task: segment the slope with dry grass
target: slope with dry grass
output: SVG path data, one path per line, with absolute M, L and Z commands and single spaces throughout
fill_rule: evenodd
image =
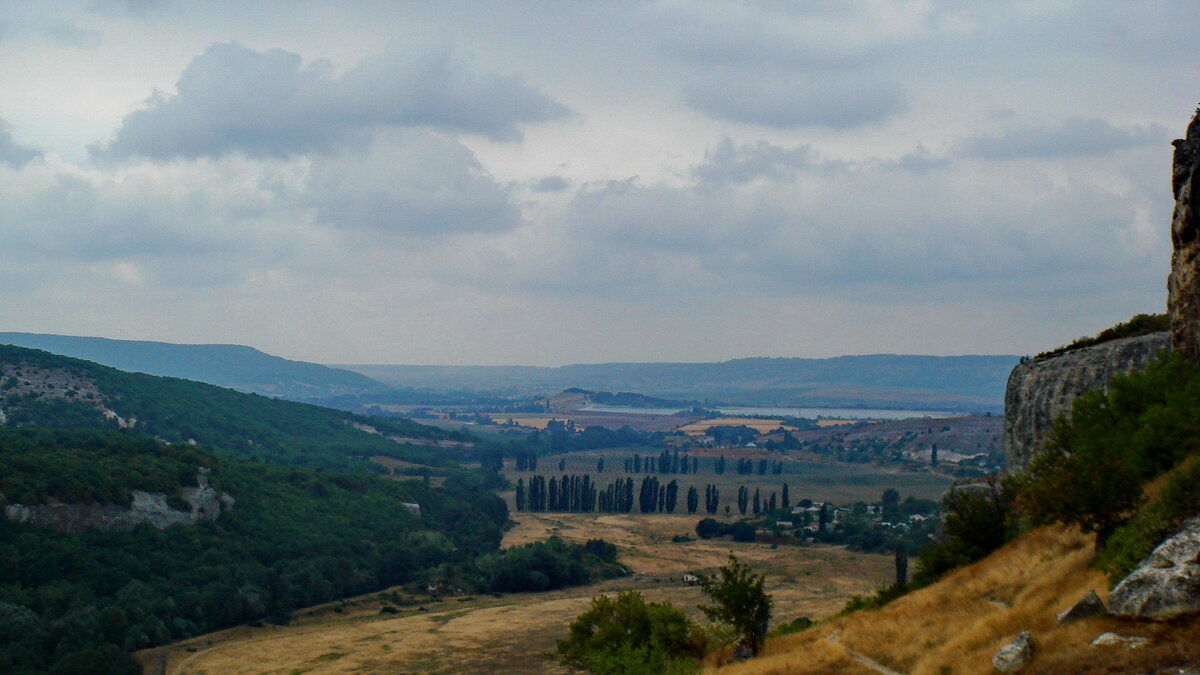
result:
M 1109 582 L 1103 573 L 1092 568 L 1094 538 L 1059 526 L 1033 530 L 982 560 L 947 575 L 935 584 L 905 596 L 880 609 L 842 616 L 802 633 L 769 641 L 762 657 L 720 671 L 747 675 L 795 673 L 879 673 L 854 657 L 858 654 L 889 669 L 914 675 L 992 673 L 991 658 L 1000 646 L 1013 639 L 1020 630 L 1031 630 L 1035 641 L 1035 660 L 1024 673 L 1102 673 L 1149 672 L 1156 668 L 1200 659 L 1200 620 L 1191 617 L 1165 623 L 1102 617 L 1061 626 L 1056 625 L 1056 615 L 1093 588 L 1105 599 Z M 1088 647 L 1090 640 L 1107 631 L 1153 638 L 1149 646 L 1134 651 Z

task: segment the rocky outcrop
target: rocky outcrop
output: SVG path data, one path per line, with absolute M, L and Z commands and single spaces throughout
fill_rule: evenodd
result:
M 1181 531 L 1163 542 L 1109 593 L 1109 611 L 1117 615 L 1159 619 L 1166 619 L 1185 613 L 1200 611 L 1200 517 L 1194 517 L 1184 522 Z
M 1020 633 L 1016 639 L 1000 648 L 992 659 L 993 666 L 997 672 L 1015 672 L 1021 670 L 1032 661 L 1034 648 L 1031 633 L 1027 630 Z
M 1136 649 L 1145 646 L 1150 642 L 1149 638 L 1142 636 L 1125 636 L 1112 632 L 1106 632 L 1091 641 L 1088 646 L 1095 647 L 1120 647 L 1126 649 Z
M 1171 322 L 1172 349 L 1194 363 L 1200 363 L 1200 187 L 1197 176 L 1200 171 L 1200 109 L 1188 126 L 1185 139 L 1175 140 L 1172 182 L 1175 204 L 1171 227 L 1173 250 L 1170 275 L 1168 281 L 1168 305 Z
M 132 504 L 128 507 L 112 504 L 53 503 L 32 505 L 10 504 L 4 507 L 4 514 L 9 520 L 48 527 L 68 533 L 77 534 L 93 529 L 104 531 L 128 531 L 144 522 L 160 530 L 178 524 L 189 525 L 204 520 L 214 520 L 224 511 L 233 507 L 235 503 L 233 496 L 218 492 L 207 484 L 208 469 L 201 468 L 198 478 L 198 486 L 180 489 L 181 497 L 190 507 L 186 510 L 172 507 L 165 492 L 132 491 Z
M 1105 615 L 1107 611 L 1103 602 L 1093 590 L 1089 590 L 1087 594 L 1074 605 L 1059 613 L 1056 618 L 1058 625 L 1086 619 L 1091 617 Z
M 1113 375 L 1142 369 L 1160 352 L 1169 348 L 1169 333 L 1154 333 L 1147 335 L 1116 340 L 1042 359 L 1026 361 L 1017 365 L 1010 374 L 1006 388 L 1003 449 L 1009 473 L 1023 468 L 1038 452 L 1055 419 L 1069 412 L 1075 399 L 1087 392 L 1104 388 Z

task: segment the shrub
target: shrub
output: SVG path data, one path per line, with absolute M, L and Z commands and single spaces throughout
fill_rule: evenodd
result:
M 1200 458 L 1194 457 L 1173 472 L 1160 491 L 1157 497 L 1127 522 L 1115 530 L 1104 550 L 1098 557 L 1097 564 L 1108 573 L 1114 584 L 1126 576 L 1165 538 L 1185 519 L 1200 513 Z
M 702 633 L 681 611 L 666 603 L 646 603 L 639 592 L 620 592 L 615 599 L 603 595 L 593 599 L 591 607 L 570 624 L 568 639 L 558 641 L 557 648 L 563 663 L 582 668 L 593 673 L 618 675 L 628 673 L 652 674 L 693 672 L 696 666 L 695 659 L 704 654 L 705 640 Z
M 757 654 L 767 632 L 773 601 L 764 590 L 765 577 L 754 573 L 731 554 L 728 565 L 720 567 L 715 579 L 701 578 L 699 582 L 702 592 L 712 600 L 714 605 L 700 606 L 701 611 L 713 622 L 724 624 L 732 628 L 740 641 Z
M 1200 428 L 1200 371 L 1179 357 L 1167 355 L 1152 362 L 1143 372 L 1114 376 L 1107 391 L 1093 391 L 1075 400 L 1070 416 L 1057 421 L 1047 443 L 1045 452 L 1034 460 L 1018 480 L 1020 510 L 1034 524 L 1061 522 L 1078 525 L 1083 532 L 1097 532 L 1097 548 L 1102 550 L 1111 534 L 1142 501 L 1142 484 L 1176 464 L 1195 444 L 1196 429 Z

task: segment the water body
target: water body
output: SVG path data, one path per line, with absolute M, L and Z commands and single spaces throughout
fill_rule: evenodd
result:
M 888 420 L 918 418 L 929 418 L 938 419 L 963 416 L 967 414 L 963 412 L 930 411 L 897 409 L 837 408 L 809 408 L 727 406 L 708 408 L 730 416 L 783 416 L 815 419 L 819 417 L 841 419 L 884 419 Z M 670 415 L 689 410 L 689 408 L 665 408 L 594 405 L 588 405 L 581 410 L 592 412 L 606 412 L 628 414 L 647 414 Z

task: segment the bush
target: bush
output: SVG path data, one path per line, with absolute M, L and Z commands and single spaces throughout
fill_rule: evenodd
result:
M 1175 530 L 1183 520 L 1200 513 L 1200 458 L 1195 456 L 1172 473 L 1156 498 L 1126 523 L 1116 529 L 1098 558 L 1097 564 L 1108 573 L 1114 584 L 1129 574 L 1158 544 Z
M 1078 525 L 1083 532 L 1097 532 L 1097 549 L 1102 549 L 1113 532 L 1142 501 L 1142 484 L 1179 462 L 1196 443 L 1196 431 L 1200 426 L 1200 370 L 1176 356 L 1166 355 L 1152 362 L 1143 372 L 1114 376 L 1107 390 L 1087 393 L 1075 401 L 1070 416 L 1057 421 L 1046 445 L 1046 451 L 1032 462 L 1018 481 L 1020 509 L 1033 524 L 1060 522 Z
M 815 622 L 806 617 L 801 617 L 789 622 L 780 624 L 771 630 L 768 634 L 768 638 L 775 638 L 803 631 L 813 626 Z
M 679 610 L 666 603 L 646 603 L 639 592 L 620 592 L 615 599 L 603 595 L 593 599 L 591 607 L 571 623 L 568 638 L 557 642 L 557 649 L 563 663 L 604 675 L 677 673 L 692 672 L 696 669 L 696 661 L 705 651 L 705 639 L 697 627 Z
M 1016 530 L 1012 516 L 1015 491 L 993 475 L 981 489 L 953 489 L 944 497 L 943 536 L 940 541 L 922 550 L 920 554 L 920 569 L 914 577 L 913 585 L 919 587 L 932 582 L 950 570 L 983 558 L 1012 538 Z

